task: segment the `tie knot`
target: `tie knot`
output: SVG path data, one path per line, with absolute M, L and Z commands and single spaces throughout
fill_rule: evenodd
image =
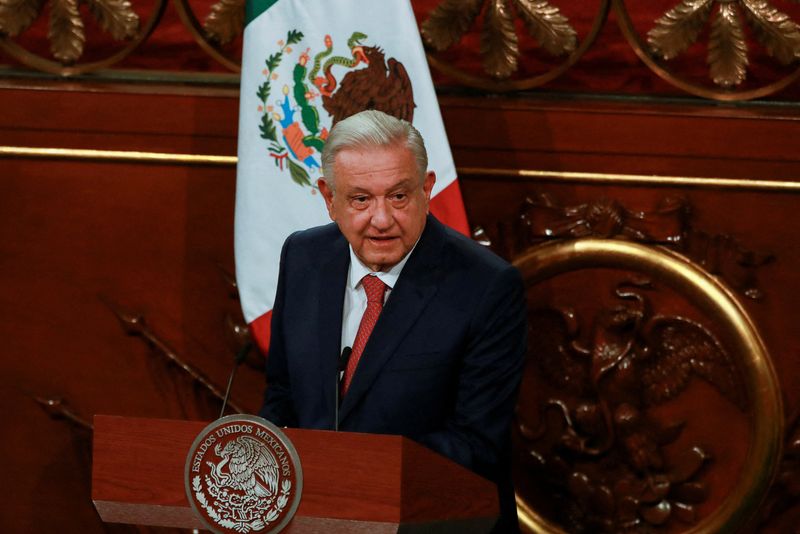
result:
M 371 275 L 367 275 L 362 280 L 362 284 L 365 290 L 368 303 L 378 303 L 382 305 L 385 291 L 387 287 L 377 276 Z

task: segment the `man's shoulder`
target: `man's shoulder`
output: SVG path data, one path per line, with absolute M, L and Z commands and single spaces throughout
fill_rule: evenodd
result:
M 285 260 L 293 263 L 297 260 L 304 264 L 314 259 L 314 263 L 320 259 L 331 255 L 346 248 L 347 243 L 335 223 L 324 225 L 297 231 L 288 236 L 285 242 L 283 256 Z
M 308 247 L 330 246 L 335 244 L 339 238 L 344 238 L 335 223 L 330 223 L 324 225 L 296 231 L 287 238 L 287 242 L 291 243 L 292 247 L 299 247 L 303 248 Z

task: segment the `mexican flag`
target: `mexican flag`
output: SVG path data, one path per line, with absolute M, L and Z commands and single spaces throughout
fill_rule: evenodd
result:
M 409 121 L 422 133 L 429 155 L 429 166 L 437 175 L 430 211 L 443 222 L 466 234 L 468 228 L 454 165 L 415 19 L 408 0 L 247 0 L 241 82 L 235 228 L 236 275 L 244 315 L 261 350 L 267 353 L 270 317 L 278 276 L 280 251 L 287 236 L 294 231 L 331 222 L 315 183 L 321 175 L 320 157 L 327 135 L 334 123 L 364 109 L 377 109 Z

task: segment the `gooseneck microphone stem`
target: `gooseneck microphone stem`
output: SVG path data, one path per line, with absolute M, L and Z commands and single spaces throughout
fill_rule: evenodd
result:
M 225 411 L 231 391 L 234 378 L 239 365 L 243 362 L 249 353 L 253 346 L 252 342 L 248 340 L 237 353 L 234 360 L 234 366 L 230 375 L 229 378 L 225 395 L 223 401 L 220 413 L 220 418 L 224 416 Z
M 334 400 L 334 431 L 339 431 L 339 419 L 340 395 L 344 374 L 352 352 L 352 348 L 348 346 L 342 350 L 337 365 Z

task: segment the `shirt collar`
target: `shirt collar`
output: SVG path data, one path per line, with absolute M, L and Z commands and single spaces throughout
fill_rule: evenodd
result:
M 414 246 L 401 260 L 387 271 L 374 272 L 361 261 L 356 255 L 351 245 L 349 245 L 350 259 L 350 263 L 347 283 L 349 288 L 356 289 L 363 277 L 373 273 L 376 276 L 387 285 L 389 289 L 393 289 L 405 265 L 419 242 L 419 237 Z

